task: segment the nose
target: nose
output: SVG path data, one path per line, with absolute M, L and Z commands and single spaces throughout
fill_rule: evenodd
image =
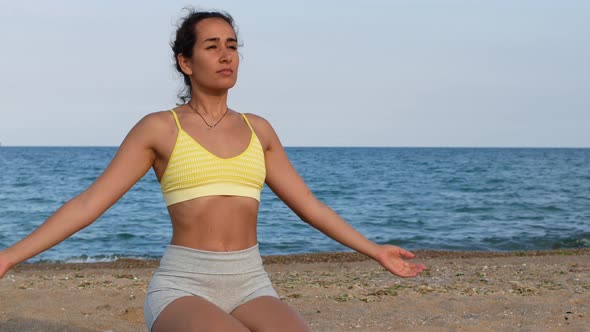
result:
M 230 51 L 227 47 L 223 47 L 221 51 L 220 57 L 219 61 L 222 63 L 228 63 L 228 64 L 232 62 L 232 59 Z

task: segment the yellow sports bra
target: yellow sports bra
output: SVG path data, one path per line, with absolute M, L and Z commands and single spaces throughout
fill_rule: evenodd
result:
M 160 182 L 162 193 L 167 206 L 188 200 L 204 196 L 219 195 L 241 196 L 250 197 L 260 201 L 260 196 L 266 175 L 264 153 L 260 142 L 246 116 L 241 114 L 251 130 L 251 136 L 249 144 L 245 151 L 235 157 L 227 158 L 221 158 L 208 151 L 181 128 L 178 118 L 175 112 L 171 110 L 178 128 L 178 135 L 166 168 Z

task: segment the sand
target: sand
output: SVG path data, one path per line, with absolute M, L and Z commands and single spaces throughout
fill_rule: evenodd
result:
M 300 312 L 314 331 L 590 331 L 590 248 L 570 250 L 500 253 L 416 251 L 417 260 L 429 268 L 418 278 L 403 279 L 390 274 L 377 263 L 357 253 L 329 253 L 264 257 L 264 263 L 275 288 L 283 300 Z M 159 261 L 125 260 L 107 263 L 71 264 L 22 264 L 9 271 L 5 278 L 0 280 L 0 331 L 67 331 L 146 331 L 143 320 L 143 304 L 146 288 Z

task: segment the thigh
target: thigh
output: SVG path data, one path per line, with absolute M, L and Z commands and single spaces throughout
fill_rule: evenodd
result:
M 287 304 L 272 296 L 261 296 L 242 304 L 232 311 L 231 315 L 237 319 L 245 326 L 253 332 L 271 332 L 275 331 L 288 332 L 309 332 L 311 331 L 299 313 Z
M 203 298 L 196 296 L 186 296 L 177 299 L 170 303 L 164 309 L 158 316 L 152 328 L 152 332 L 187 331 L 187 332 L 208 331 L 224 331 L 249 332 L 249 330 L 239 321 L 212 303 Z

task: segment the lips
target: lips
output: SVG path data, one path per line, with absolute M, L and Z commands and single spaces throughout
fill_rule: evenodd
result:
M 233 74 L 233 70 L 228 68 L 224 68 L 226 69 L 222 69 L 216 72 L 222 75 L 228 76 Z

